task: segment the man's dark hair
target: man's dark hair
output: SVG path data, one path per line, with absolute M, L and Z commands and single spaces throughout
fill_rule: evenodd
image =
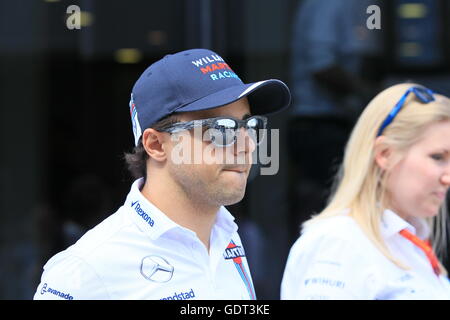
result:
M 139 140 L 138 145 L 134 147 L 130 153 L 124 153 L 124 159 L 126 163 L 127 168 L 133 178 L 136 179 L 143 177 L 145 182 L 146 178 L 146 172 L 147 174 L 146 166 L 146 162 L 149 157 L 142 143 L 142 136 Z M 158 131 L 171 125 L 178 122 L 177 117 L 173 114 L 165 117 L 150 127 Z

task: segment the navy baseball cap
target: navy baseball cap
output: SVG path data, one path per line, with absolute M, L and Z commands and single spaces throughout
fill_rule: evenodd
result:
M 163 118 L 173 113 L 203 110 L 219 107 L 236 101 L 243 97 L 248 97 L 252 114 L 271 114 L 282 110 L 288 107 L 291 101 L 290 91 L 286 84 L 279 80 L 273 79 L 245 84 L 222 58 L 215 52 L 205 49 L 192 49 L 168 55 L 148 67 L 139 78 L 132 89 L 131 99 L 129 104 L 132 121 L 135 144 L 137 145 L 143 131 L 150 127 Z

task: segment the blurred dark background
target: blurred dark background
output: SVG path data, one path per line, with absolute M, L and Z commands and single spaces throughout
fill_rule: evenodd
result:
M 280 128 L 280 162 L 278 174 L 270 176 L 252 174 L 244 201 L 229 208 L 236 217 L 247 253 L 258 299 L 278 299 L 281 279 L 290 246 L 298 236 L 300 223 L 323 207 L 344 143 L 359 112 L 375 93 L 396 82 L 410 79 L 450 96 L 450 0 L 421 0 L 359 1 L 345 10 L 343 0 L 319 0 L 313 5 L 310 0 L 129 0 L 104 1 L 94 0 L 46 0 L 26 1 L 0 0 L 0 275 L 0 299 L 31 299 L 39 281 L 43 264 L 54 254 L 72 244 L 87 230 L 118 209 L 129 190 L 132 180 L 124 166 L 123 153 L 132 149 L 133 141 L 128 104 L 132 86 L 146 67 L 166 54 L 197 47 L 209 48 L 219 53 L 245 82 L 274 78 L 283 79 L 291 88 L 294 98 L 291 110 L 270 118 L 271 128 Z M 69 5 L 77 5 L 81 10 L 81 29 L 71 29 L 66 26 Z M 365 11 L 373 3 L 381 9 L 380 29 L 370 29 L 366 22 L 372 14 Z M 324 88 L 331 95 L 327 98 L 319 93 Z

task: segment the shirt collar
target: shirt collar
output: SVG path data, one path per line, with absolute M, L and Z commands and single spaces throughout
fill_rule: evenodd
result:
M 424 219 L 418 218 L 413 217 L 407 221 L 402 218 L 393 211 L 389 209 L 384 210 L 381 222 L 381 232 L 384 238 L 386 239 L 396 234 L 400 231 L 404 229 L 408 229 L 412 233 L 423 239 L 428 238 L 430 231 L 429 227 Z
M 222 229 L 226 232 L 231 234 L 237 231 L 238 227 L 234 221 L 235 219 L 233 215 L 223 206 L 221 206 L 218 211 L 216 220 L 215 225 L 215 227 L 218 227 Z
M 131 189 L 125 201 L 124 206 L 130 211 L 133 221 L 139 228 L 143 232 L 149 235 L 154 240 L 158 238 L 168 230 L 181 227 L 170 219 L 146 198 L 143 195 L 140 191 L 144 183 L 144 178 L 137 179 L 132 185 Z
M 191 234 L 196 235 L 193 231 L 183 227 L 173 221 L 147 199 L 140 191 L 144 183 L 144 178 L 139 178 L 132 184 L 131 189 L 125 201 L 124 206 L 129 209 L 134 222 L 139 228 L 143 232 L 149 235 L 151 239 L 155 240 L 168 231 L 174 229 L 179 229 Z M 237 231 L 237 226 L 234 222 L 234 218 L 231 214 L 225 207 L 221 206 L 219 209 L 214 227 L 218 227 L 228 233 L 232 233 Z

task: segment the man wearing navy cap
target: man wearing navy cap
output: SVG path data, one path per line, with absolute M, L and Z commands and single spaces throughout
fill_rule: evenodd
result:
M 146 69 L 134 85 L 129 106 L 135 143 L 134 151 L 125 157 L 128 167 L 137 180 L 133 184 L 124 204 L 119 210 L 89 231 L 75 244 L 51 258 L 44 267 L 42 278 L 35 294 L 34 299 L 153 299 L 176 300 L 201 299 L 256 299 L 249 268 L 233 216 L 224 207 L 238 202 L 244 197 L 247 179 L 252 162 L 252 153 L 262 140 L 267 121 L 264 115 L 277 112 L 290 105 L 290 91 L 282 81 L 272 79 L 245 85 L 233 70 L 217 53 L 204 49 L 193 49 L 166 56 Z

